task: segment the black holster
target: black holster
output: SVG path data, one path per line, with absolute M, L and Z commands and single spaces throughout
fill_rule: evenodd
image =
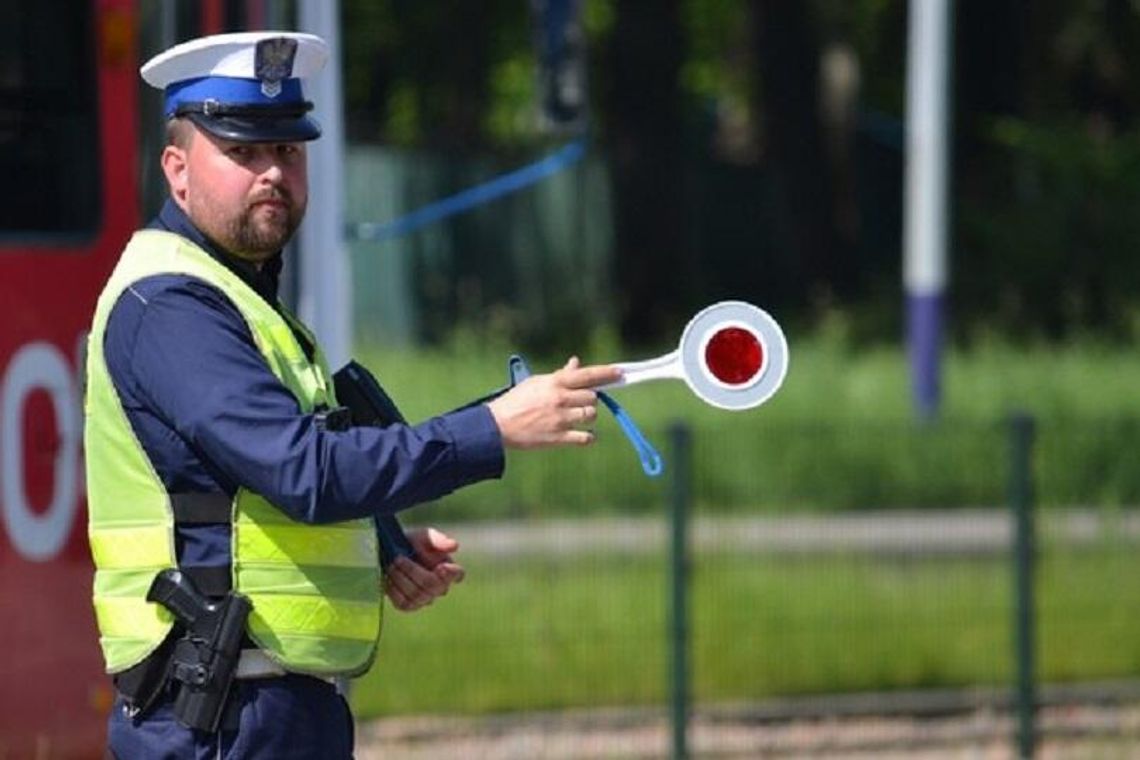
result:
M 247 620 L 253 606 L 242 594 L 231 591 L 219 601 L 213 601 L 199 593 L 187 576 L 175 569 L 167 569 L 157 573 L 146 600 L 159 603 L 173 614 L 185 633 L 175 641 L 172 653 L 167 659 L 167 682 L 177 687 L 173 709 L 175 716 L 188 727 L 213 733 L 219 729 L 236 672 Z

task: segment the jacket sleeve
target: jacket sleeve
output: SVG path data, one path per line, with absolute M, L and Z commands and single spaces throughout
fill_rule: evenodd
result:
M 131 396 L 157 416 L 211 469 L 230 481 L 260 494 L 299 521 L 323 523 L 394 512 L 439 497 L 465 485 L 501 476 L 505 464 L 499 431 L 487 407 L 482 405 L 430 419 L 420 424 L 328 432 L 315 423 L 314 415 L 302 413 L 295 396 L 272 374 L 240 313 L 219 291 L 200 281 L 182 278 L 132 306 L 144 311 L 128 333 L 116 335 L 120 352 L 129 358 L 121 381 Z M 113 311 L 107 330 L 110 341 L 115 315 Z

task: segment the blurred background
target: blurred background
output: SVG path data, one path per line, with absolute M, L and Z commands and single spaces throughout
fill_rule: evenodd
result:
M 471 582 L 426 614 L 392 620 L 380 665 L 355 694 L 361 713 L 381 715 L 381 736 L 412 749 L 424 735 L 388 719 L 402 713 L 498 716 L 512 726 L 547 726 L 523 751 L 560 756 L 562 737 L 615 726 L 656 726 L 652 740 L 614 750 L 615 755 L 797 756 L 844 746 L 878 756 L 911 743 L 1024 757 L 1044 748 L 1061 756 L 1134 756 L 1140 745 L 1134 702 L 1140 694 L 1140 597 L 1127 579 L 1140 568 L 1134 508 L 1140 498 L 1136 342 L 1140 301 L 1138 130 L 1140 8 L 1124 0 L 1031 3 L 727 0 L 435 3 L 342 1 L 348 221 L 357 350 L 417 419 L 502 383 L 504 357 L 519 349 L 538 367 L 557 367 L 571 351 L 593 362 L 647 358 L 672 349 L 691 314 L 725 297 L 753 301 L 777 316 L 790 336 L 792 366 L 782 391 L 765 407 L 737 415 L 706 408 L 683 387 L 640 387 L 617 394 L 667 461 L 663 479 L 645 479 L 613 420 L 602 419 L 593 451 L 512 456 L 504 483 L 477 487 L 407 515 L 449 529 L 464 543 Z M 945 216 L 936 402 L 921 403 L 904 273 L 907 179 L 908 46 L 914 14 L 944 8 Z M 545 157 L 582 140 L 586 155 L 526 189 L 400 236 L 371 241 L 377 226 Z M 808 726 L 796 746 L 778 727 Z M 689 735 L 677 738 L 677 714 L 689 715 Z
M 376 221 L 485 180 L 579 134 L 589 140 L 588 160 L 526 193 L 373 251 L 359 251 L 356 295 L 359 326 L 395 340 L 440 342 L 460 323 L 478 323 L 528 347 L 580 346 L 594 331 L 613 329 L 628 346 L 668 343 L 696 308 L 729 295 L 763 304 L 798 334 L 841 329 L 854 346 L 898 345 L 901 328 L 902 211 L 908 3 L 885 0 L 787 3 L 759 0 L 661 0 L 649 2 L 506 0 L 470 3 L 341 2 L 346 132 L 350 154 L 350 222 Z M 947 88 L 950 149 L 949 297 L 951 336 L 963 347 L 995 339 L 1023 343 L 1091 339 L 1111 345 L 1133 340 L 1136 323 L 1135 215 L 1129 210 L 1136 193 L 1137 13 L 1127 0 L 952 4 Z M 551 9 L 564 6 L 573 14 L 555 34 L 561 58 L 546 57 Z M 373 296 L 375 282 L 404 274 L 404 303 Z
M 407 525 L 437 525 L 459 539 L 468 580 L 425 612 L 388 615 L 377 666 L 351 688 L 362 758 L 797 757 L 1138 757 L 1140 741 L 1140 423 L 1140 93 L 1140 4 L 1131 0 L 483 0 L 339 0 L 96 0 L 61 21 L 54 5 L 16 2 L 0 13 L 0 88 L 0 165 L 7 166 L 0 285 L 12 317 L 0 334 L 4 411 L 0 602 L 11 625 L 0 636 L 7 650 L 29 651 L 49 628 L 83 634 L 47 656 L 0 658 L 0 757 L 100 756 L 66 741 L 81 717 L 101 727 L 111 690 L 97 668 L 93 626 L 75 615 L 90 604 L 81 484 L 59 475 L 80 466 L 78 366 L 94 294 L 126 237 L 161 204 L 159 96 L 137 80 L 137 65 L 172 44 L 209 32 L 280 27 L 339 36 L 333 67 L 344 103 L 320 102 L 339 116 L 343 174 L 314 180 L 313 201 L 342 193 L 343 290 L 317 305 L 344 315 L 349 352 L 373 371 L 413 422 L 456 407 L 504 385 L 512 352 L 544 372 L 577 353 L 586 363 L 640 360 L 672 351 L 692 314 L 721 299 L 749 300 L 771 313 L 788 333 L 791 362 L 782 390 L 761 408 L 735 414 L 705 406 L 680 382 L 660 382 L 614 392 L 666 463 L 661 477 L 647 478 L 617 423 L 603 410 L 591 449 L 509 454 L 506 476 L 403 514 Z M 65 687 L 35 676 L 65 653 L 93 675 L 40 727 Z M 307 268 L 291 262 L 284 296 L 306 316 Z M 42 380 L 17 358 L 36 345 Z

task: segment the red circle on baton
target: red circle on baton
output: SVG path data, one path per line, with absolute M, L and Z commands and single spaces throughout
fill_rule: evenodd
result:
M 705 360 L 707 368 L 717 380 L 728 385 L 739 385 L 747 383 L 754 379 L 760 371 L 764 360 L 763 346 L 755 334 L 748 330 L 740 327 L 726 327 L 717 330 L 707 343 L 705 350 Z

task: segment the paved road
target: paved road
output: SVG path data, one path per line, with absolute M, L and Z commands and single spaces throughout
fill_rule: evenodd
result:
M 948 714 L 821 715 L 779 720 L 726 716 L 713 711 L 696 710 L 690 722 L 688 743 L 692 757 L 741 760 L 806 758 L 840 760 L 1016 760 L 1014 720 L 1008 712 L 983 708 Z M 582 710 L 558 713 L 476 718 L 431 717 L 383 719 L 360 725 L 357 740 L 358 760 L 434 760 L 441 758 L 500 760 L 577 760 L 621 758 L 627 760 L 663 760 L 670 756 L 670 729 L 662 710 Z M 1037 755 L 1040 760 L 1133 760 L 1140 756 L 1140 707 L 1136 704 L 1093 704 L 1044 706 L 1039 713 L 1040 740 Z
M 1012 521 L 1007 510 L 996 508 L 929 511 L 898 510 L 820 515 L 721 517 L 697 516 L 691 522 L 691 545 L 696 552 L 714 549 L 775 553 L 864 552 L 879 554 L 991 554 L 1008 552 L 1013 536 Z M 547 556 L 591 551 L 634 553 L 658 553 L 667 545 L 669 525 L 664 517 L 621 518 L 552 519 L 508 522 L 450 523 L 441 526 L 461 541 L 463 553 L 510 557 L 536 552 Z M 1140 510 L 1124 510 L 1111 514 L 1102 509 L 1041 510 L 1036 517 L 1041 540 L 1070 546 L 1091 545 L 1109 538 L 1140 543 Z

